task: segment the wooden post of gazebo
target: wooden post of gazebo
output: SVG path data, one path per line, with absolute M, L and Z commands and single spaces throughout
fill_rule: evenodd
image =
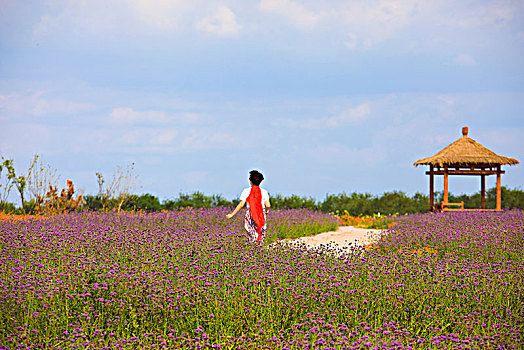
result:
M 500 165 L 498 165 L 497 168 L 497 185 L 496 206 L 496 210 L 500 211 L 501 209 L 501 174 L 504 173 L 501 169 Z
M 464 210 L 464 203 L 451 203 L 448 201 L 449 197 L 449 176 L 454 175 L 473 175 L 480 176 L 481 198 L 480 209 L 467 209 L 470 210 L 501 210 L 501 175 L 506 172 L 501 169 L 501 165 L 507 164 L 512 165 L 519 164 L 519 161 L 513 158 L 500 156 L 468 137 L 468 128 L 463 126 L 462 131 L 463 137 L 457 140 L 432 157 L 422 159 L 414 163 L 415 166 L 425 164 L 429 165 L 429 171 L 425 173 L 429 176 L 429 206 L 431 211 L 435 210 L 434 195 L 434 175 L 443 175 L 444 179 L 443 199 L 441 203 L 441 210 Z M 496 209 L 486 209 L 486 187 L 485 180 L 486 176 L 497 174 L 496 203 Z M 450 206 L 460 206 L 460 208 L 450 208 Z
M 430 211 L 434 211 L 434 183 L 433 166 L 430 165 L 429 185 L 429 193 L 430 207 Z
M 444 168 L 444 180 L 443 187 L 444 185 L 443 194 L 443 203 L 448 203 L 448 169 L 446 165 Z
M 485 179 L 486 175 L 482 174 L 484 175 L 480 175 L 481 177 L 481 209 L 486 209 L 486 196 Z

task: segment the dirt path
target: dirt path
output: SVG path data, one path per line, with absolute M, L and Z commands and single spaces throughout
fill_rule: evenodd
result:
M 338 230 L 336 231 L 325 232 L 314 236 L 300 238 L 292 240 L 284 240 L 284 242 L 293 244 L 298 243 L 304 243 L 310 247 L 317 247 L 321 245 L 326 245 L 328 244 L 337 248 L 341 248 L 349 246 L 357 246 L 355 245 L 364 246 L 376 242 L 380 237 L 382 230 L 358 228 L 351 226 L 339 226 Z

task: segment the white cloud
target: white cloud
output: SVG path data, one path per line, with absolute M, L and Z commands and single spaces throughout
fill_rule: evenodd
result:
M 131 108 L 125 107 L 118 107 L 113 109 L 109 116 L 112 121 L 123 123 L 163 123 L 169 120 L 168 116 L 164 112 L 154 111 L 136 111 Z
M 258 7 L 262 12 L 273 13 L 283 16 L 289 19 L 294 26 L 304 29 L 310 29 L 316 26 L 321 18 L 321 15 L 308 9 L 298 2 L 290 0 L 261 0 Z
M 125 132 L 118 139 L 125 145 L 152 150 L 157 148 L 157 146 L 161 146 L 172 145 L 178 134 L 178 130 L 171 128 L 166 129 L 148 128 L 134 128 Z
M 452 59 L 452 63 L 456 65 L 465 66 L 473 66 L 477 65 L 477 63 L 475 59 L 470 54 L 466 54 L 464 53 L 458 55 Z
M 191 112 L 187 112 L 189 113 L 184 113 L 178 114 L 173 118 L 176 120 L 187 123 L 201 123 L 212 122 L 215 118 L 212 116 L 204 114 Z
M 177 130 L 171 129 L 167 129 L 169 130 L 162 130 L 160 131 L 152 138 L 151 143 L 157 145 L 162 145 L 171 144 L 176 137 L 178 133 Z
M 138 34 L 181 33 L 191 30 L 198 17 L 202 19 L 202 15 L 207 9 L 206 2 L 195 0 L 191 1 L 179 0 L 145 0 L 115 1 L 93 0 L 88 2 L 69 0 L 55 1 L 47 7 L 47 12 L 42 15 L 39 22 L 34 26 L 33 35 L 40 39 L 44 36 L 59 32 L 66 33 L 74 33 L 76 37 L 83 35 L 98 37 L 103 34 L 105 40 L 126 37 L 131 35 L 135 41 Z M 213 14 L 197 22 L 196 29 L 220 36 L 232 36 L 238 33 L 240 26 L 237 22 L 235 14 L 226 6 L 219 6 Z
M 345 13 L 345 18 L 350 22 L 360 23 L 369 21 L 375 25 L 395 25 L 397 26 L 405 24 L 414 13 L 414 9 L 417 5 L 417 2 L 412 0 L 403 1 L 395 0 L 383 0 L 379 1 L 361 1 L 353 2 L 349 4 Z
M 125 144 L 134 144 L 138 142 L 141 139 L 142 133 L 140 130 L 135 129 L 126 132 L 120 137 L 120 141 Z
M 158 38 L 158 34 L 190 35 L 194 31 L 222 37 L 234 37 L 242 30 L 251 31 L 260 36 L 280 34 L 286 41 L 295 40 L 281 32 L 282 26 L 266 13 L 282 17 L 282 21 L 309 32 L 318 31 L 320 35 L 312 37 L 321 46 L 326 42 L 345 46 L 352 50 L 366 50 L 394 40 L 397 48 L 404 49 L 433 46 L 437 48 L 448 47 L 452 44 L 484 45 L 495 44 L 496 37 L 501 34 L 519 37 L 517 28 L 522 16 L 522 5 L 517 1 L 467 2 L 403 0 L 362 0 L 321 2 L 309 0 L 261 0 L 254 2 L 228 1 L 227 5 L 220 5 L 220 1 L 184 0 L 142 0 L 116 1 L 94 0 L 87 1 L 67 0 L 44 0 L 36 14 L 40 20 L 34 27 L 33 34 L 36 39 L 53 38 L 58 42 L 76 42 L 100 44 L 129 41 L 136 45 L 154 37 L 161 43 L 165 43 L 165 38 Z M 242 27 L 238 20 L 238 13 L 242 13 Z
M 443 103 L 447 106 L 452 106 L 455 104 L 456 104 L 457 99 L 455 96 L 449 95 L 439 95 L 438 97 L 437 95 L 437 100 L 440 101 L 445 102 Z
M 54 1 L 42 1 L 45 3 L 38 22 L 33 25 L 33 37 L 42 41 L 45 37 L 72 38 L 76 42 L 80 37 L 84 40 L 93 39 L 103 42 L 114 40 L 120 41 L 124 38 L 132 38 L 136 43 L 137 35 L 142 34 L 172 33 L 176 31 L 182 31 L 190 27 L 190 23 L 194 20 L 194 12 L 198 9 L 199 1 L 171 0 L 142 0 L 120 1 L 92 0 L 88 1 L 66 0 L 58 0 Z
M 215 12 L 214 14 L 204 18 L 197 22 L 196 25 L 197 30 L 210 34 L 222 37 L 229 37 L 236 36 L 239 32 L 241 28 L 240 24 L 237 22 L 235 13 L 232 10 L 225 6 L 220 6 Z
M 191 124 L 210 122 L 214 120 L 212 116 L 196 113 L 180 113 L 171 115 L 161 111 L 150 110 L 144 111 L 137 111 L 129 107 L 115 107 L 109 115 L 109 119 L 114 122 L 131 124 L 136 123 L 160 123 L 177 122 Z
M 83 1 L 67 0 L 47 1 L 40 17 L 39 22 L 33 25 L 33 36 L 40 41 L 46 37 L 63 36 L 60 34 L 65 34 L 75 38 L 81 37 L 85 38 L 94 35 L 104 35 L 104 39 L 109 39 L 122 32 L 124 27 L 133 28 L 129 23 L 134 20 L 129 14 L 128 5 L 116 2 L 109 2 L 101 0 Z
M 465 28 L 475 28 L 485 26 L 491 26 L 493 25 L 498 26 L 503 25 L 512 20 L 517 9 L 508 3 L 498 2 L 489 3 L 487 4 L 483 4 L 472 8 L 462 13 L 460 19 L 457 20 L 460 27 Z
M 195 1 L 175 0 L 133 0 L 131 3 L 132 9 L 140 21 L 151 27 L 154 27 L 161 30 L 172 30 L 176 28 L 178 24 L 178 22 L 185 13 L 193 9 L 195 5 Z
M 364 38 L 354 33 L 351 33 L 347 35 L 347 39 L 344 43 L 345 46 L 351 50 L 362 50 L 369 49 L 373 44 L 374 43 L 372 39 L 368 38 Z
M 33 35 L 36 37 L 41 37 L 53 32 L 57 30 L 59 26 L 59 22 L 54 18 L 49 15 L 45 15 L 41 16 L 40 21 L 34 26 L 33 31 Z
M 235 138 L 232 134 L 223 131 L 200 128 L 201 129 L 192 129 L 189 135 L 182 141 L 181 146 L 182 151 L 195 151 L 209 149 L 222 149 L 231 147 L 235 145 Z
M 346 47 L 353 50 L 362 49 L 367 49 L 376 44 L 384 41 L 394 35 L 400 30 L 409 26 L 414 21 L 416 10 L 419 5 L 416 1 L 412 0 L 405 1 L 393 0 L 383 0 L 381 1 L 362 1 L 352 2 L 348 4 L 343 12 L 344 21 L 343 26 L 348 33 L 345 43 Z
M 480 45 L 484 46 L 493 42 L 494 35 L 504 29 L 511 30 L 510 24 L 518 22 L 518 15 L 522 13 L 522 6 L 517 2 L 465 3 L 461 2 L 404 0 L 360 0 L 348 2 L 336 11 L 331 11 L 329 22 L 339 26 L 339 31 L 345 33 L 344 45 L 352 50 L 365 50 L 389 41 L 401 39 L 406 48 L 434 46 L 448 47 L 452 44 Z M 337 16 L 342 17 L 342 21 L 337 21 Z M 487 36 L 484 29 L 490 29 Z
M 331 124 L 338 125 L 343 123 L 352 122 L 359 122 L 365 120 L 369 116 L 370 112 L 370 102 L 365 102 L 356 107 L 352 108 L 346 110 L 334 117 L 330 118 Z
M 39 116 L 65 114 L 69 115 L 85 111 L 91 108 L 90 104 L 71 101 L 61 99 L 45 98 L 45 91 L 29 91 L 24 93 L 14 93 L 6 95 L 0 95 L 0 119 L 22 118 L 24 115 Z
M 213 150 L 228 149 L 236 147 L 238 143 L 230 132 L 217 129 L 213 129 L 205 126 L 197 127 L 190 127 L 187 125 L 182 125 L 175 127 L 170 127 L 166 125 L 158 126 L 138 126 L 125 125 L 111 130 L 104 130 L 106 141 L 104 146 L 112 150 L 129 154 L 180 154 L 190 152 L 196 152 L 208 150 Z
M 273 121 L 273 125 L 287 127 L 295 127 L 311 129 L 328 128 L 336 128 L 348 124 L 361 122 L 367 118 L 370 114 L 371 109 L 371 105 L 369 102 L 365 102 L 353 108 L 347 109 L 331 117 L 319 118 L 311 118 L 303 120 L 279 119 Z

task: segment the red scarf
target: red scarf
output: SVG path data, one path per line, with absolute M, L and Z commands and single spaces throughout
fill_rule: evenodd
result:
M 262 196 L 260 186 L 252 185 L 249 195 L 246 200 L 249 205 L 250 209 L 251 215 L 257 227 L 258 235 L 257 241 L 261 241 L 261 234 L 262 228 L 265 223 L 265 218 L 263 210 L 262 201 Z

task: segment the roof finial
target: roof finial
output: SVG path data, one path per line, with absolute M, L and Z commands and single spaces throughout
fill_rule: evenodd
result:
M 462 129 L 462 131 L 463 137 L 467 137 L 468 135 L 468 127 L 464 126 Z

